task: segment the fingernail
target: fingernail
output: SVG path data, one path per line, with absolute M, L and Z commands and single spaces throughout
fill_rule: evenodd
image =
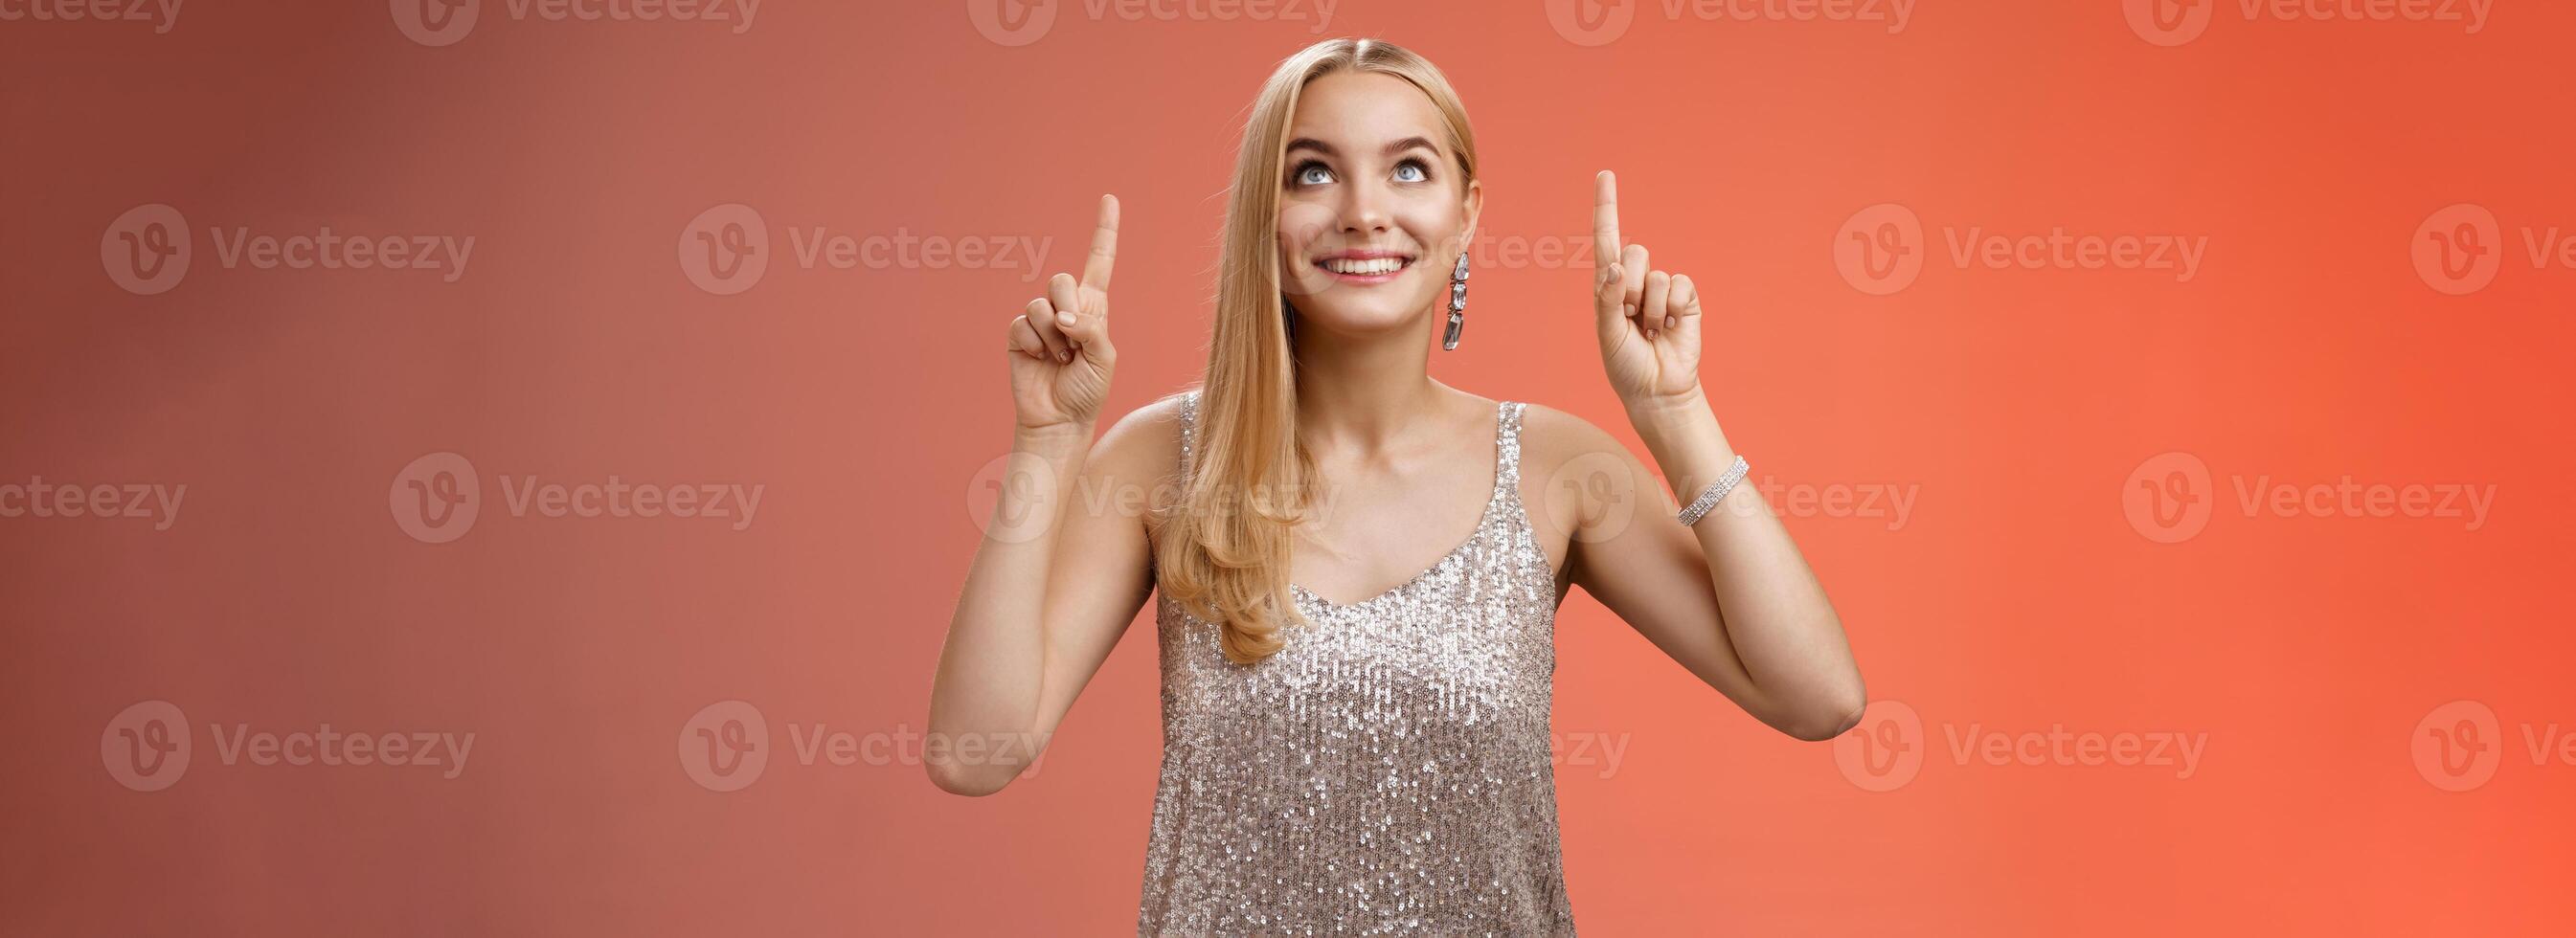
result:
M 1074 355 L 1070 349 L 1059 351 L 1058 356 L 1060 363 L 1070 363 Z
M 1664 328 L 1672 328 L 1677 326 L 1677 319 L 1669 315 L 1664 318 Z
M 1645 331 L 1645 336 L 1650 342 L 1658 336 L 1659 330 L 1651 328 Z
M 1072 314 L 1067 312 L 1059 312 L 1057 320 L 1060 325 L 1068 327 L 1075 325 L 1077 321 L 1076 317 Z
M 1637 312 L 1637 308 L 1635 304 L 1623 303 L 1621 308 L 1624 316 L 1634 316 Z

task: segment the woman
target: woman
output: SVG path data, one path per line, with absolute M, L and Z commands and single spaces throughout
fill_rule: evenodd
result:
M 933 781 L 956 794 L 991 794 L 1027 762 L 981 740 L 1047 739 L 1152 590 L 1157 590 L 1165 745 L 1139 919 L 1140 932 L 1571 932 L 1561 867 L 1548 733 L 1553 614 L 1569 585 L 1580 585 L 1690 671 L 1761 721 L 1800 739 L 1829 740 L 1858 721 L 1865 692 L 1836 615 L 1787 533 L 1749 486 L 1699 380 L 1701 302 L 1691 279 L 1649 269 L 1646 249 L 1618 241 L 1614 178 L 1597 179 L 1595 307 L 1603 364 L 1635 427 L 1691 509 L 1668 521 L 1648 506 L 1675 507 L 1643 464 L 1601 429 L 1559 410 L 1480 398 L 1431 380 L 1426 369 L 1435 328 L 1453 348 L 1463 329 L 1467 250 L 1482 202 L 1472 130 L 1446 79 L 1424 59 L 1381 41 L 1320 42 L 1285 61 L 1259 93 L 1231 189 L 1211 350 L 1202 388 L 1140 407 L 1091 442 L 1116 359 L 1106 315 L 1119 208 L 1106 196 L 1082 277 L 1059 273 L 1009 328 L 1008 356 L 1018 422 L 1011 466 L 1039 484 L 1005 487 L 950 628 L 932 693 Z M 1152 512 L 1101 511 L 1125 492 L 1178 492 Z

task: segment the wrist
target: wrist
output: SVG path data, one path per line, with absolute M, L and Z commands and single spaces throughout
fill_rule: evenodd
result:
M 1696 386 L 1685 392 L 1630 404 L 1628 413 L 1641 441 L 1681 498 L 1689 498 L 1695 485 L 1703 485 L 1717 476 L 1736 455 L 1701 390 Z
M 1014 430 L 1013 446 L 1016 451 L 1053 456 L 1069 456 L 1087 448 L 1093 436 L 1094 425 L 1088 421 L 1068 421 L 1035 427 L 1016 426 Z
M 1680 393 L 1622 400 L 1623 406 L 1632 424 L 1642 436 L 1652 436 L 1674 432 L 1698 425 L 1703 421 L 1714 424 L 1714 416 L 1701 386 L 1695 383 Z

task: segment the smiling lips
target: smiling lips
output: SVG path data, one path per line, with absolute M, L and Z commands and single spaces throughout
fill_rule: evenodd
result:
M 1390 280 L 1413 263 L 1413 257 L 1399 252 L 1380 250 L 1352 250 L 1328 255 L 1316 260 L 1315 265 L 1342 280 L 1360 283 L 1382 283 Z

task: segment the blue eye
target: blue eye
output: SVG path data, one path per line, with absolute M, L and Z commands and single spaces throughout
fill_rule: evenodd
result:
M 1428 177 L 1427 168 L 1417 160 L 1406 160 L 1397 167 L 1396 177 L 1398 181 L 1409 182 L 1416 182 L 1427 181 Z
M 1292 173 L 1294 184 L 1302 186 L 1327 184 L 1332 181 L 1331 171 L 1321 163 L 1314 161 L 1308 161 L 1299 165 Z

